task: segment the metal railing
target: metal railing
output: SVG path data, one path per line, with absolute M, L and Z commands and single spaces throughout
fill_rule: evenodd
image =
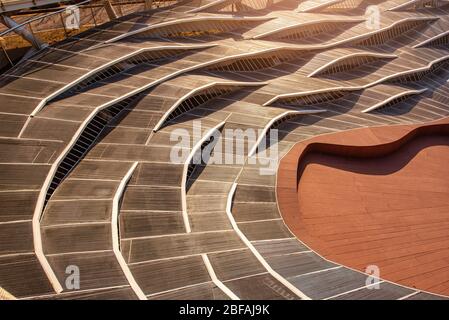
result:
M 14 66 L 25 56 L 29 55 L 33 51 L 35 53 L 48 46 L 65 40 L 75 36 L 83 32 L 113 20 L 110 14 L 107 10 L 104 0 L 87 0 L 75 5 L 70 5 L 51 13 L 33 17 L 22 23 L 18 24 L 7 30 L 0 33 L 0 70 L 4 70 Z M 144 11 L 153 8 L 157 8 L 169 6 L 177 2 L 170 0 L 147 1 L 143 0 L 111 0 L 110 2 L 117 18 L 123 17 L 132 13 Z M 7 16 L 2 18 L 9 19 Z

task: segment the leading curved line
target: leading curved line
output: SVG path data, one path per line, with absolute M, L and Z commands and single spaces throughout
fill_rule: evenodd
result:
M 248 22 L 255 21 L 262 21 L 266 20 L 267 21 L 274 18 L 268 17 L 241 17 L 222 15 L 224 16 L 204 16 L 175 20 L 164 22 L 146 27 L 133 31 L 122 34 L 116 37 L 110 39 L 103 42 L 103 44 L 107 44 L 112 43 L 137 34 L 168 26 L 177 25 L 182 23 L 199 22 L 205 22 L 206 20 L 215 21 L 229 21 L 233 22 L 238 21 Z
M 42 267 L 55 291 L 58 293 L 63 290 L 56 276 L 50 266 L 43 252 L 40 228 L 40 221 L 43 211 L 46 192 L 59 164 L 63 158 L 70 150 L 87 124 L 99 111 L 133 95 L 141 92 L 161 82 L 181 74 L 195 69 L 201 67 L 213 64 L 217 62 L 228 60 L 243 56 L 249 56 L 261 53 L 260 51 L 255 53 L 247 53 L 229 57 L 224 57 L 211 62 L 205 63 L 180 70 L 135 90 L 125 95 L 96 108 L 91 114 L 83 123 L 77 132 L 73 137 L 69 145 L 65 148 L 63 152 L 57 160 L 52 166 L 43 186 L 42 186 L 33 216 L 33 238 L 35 253 Z M 408 18 L 397 22 L 390 27 L 407 20 L 435 20 L 440 18 L 430 18 L 412 19 Z M 278 49 L 274 48 L 264 51 L 273 51 Z M 366 37 L 366 35 L 361 35 L 355 38 Z M 295 48 L 287 48 L 291 50 Z M 381 30 L 388 29 L 389 28 L 385 28 Z
M 199 87 L 192 90 L 182 97 L 176 101 L 174 105 L 167 110 L 157 123 L 153 130 L 155 132 L 159 130 L 163 125 L 166 120 L 172 112 L 174 112 L 183 101 L 192 96 L 198 92 L 215 86 L 241 86 L 245 87 L 258 86 L 266 85 L 268 82 L 252 82 L 222 81 L 217 81 Z
M 285 31 L 299 27 L 303 27 L 322 23 L 341 23 L 362 22 L 366 20 L 367 19 L 359 18 L 350 19 L 338 18 L 334 19 L 326 18 L 327 19 L 322 19 L 309 21 L 295 24 L 284 27 L 282 27 L 260 34 L 252 37 L 251 39 L 258 39 L 266 37 L 280 32 Z
M 374 31 L 359 35 L 349 39 L 340 41 L 335 44 L 341 44 L 347 42 L 361 39 L 362 40 L 368 38 L 373 35 L 389 30 L 400 24 L 407 22 L 422 21 L 435 21 L 441 19 L 438 17 L 431 16 L 429 17 L 410 17 L 397 21 L 390 25 L 380 29 Z
M 119 227 L 118 214 L 119 216 L 119 204 L 126 186 L 137 166 L 139 162 L 134 162 L 129 170 L 121 181 L 114 196 L 113 201 L 112 210 L 111 225 L 112 241 L 113 251 L 120 266 L 128 282 L 133 290 L 140 300 L 148 300 L 140 287 L 135 280 L 129 268 L 122 255 L 120 250 Z
M 271 267 L 243 233 L 242 233 L 237 224 L 233 216 L 232 211 L 232 204 L 234 196 L 238 183 L 234 182 L 228 195 L 226 207 L 226 212 L 229 219 L 234 230 L 240 238 L 251 251 L 255 256 L 258 260 L 273 277 L 280 282 L 297 296 L 304 300 L 311 300 L 310 298 L 274 270 Z
M 94 69 L 85 74 L 73 81 L 42 99 L 36 108 L 31 112 L 31 117 L 33 117 L 50 101 L 79 83 L 93 75 L 113 65 L 135 56 L 142 53 L 154 51 L 171 50 L 181 49 L 190 50 L 208 48 L 216 46 L 216 44 L 211 44 L 207 45 L 185 45 L 187 46 L 180 45 L 172 46 L 174 45 L 163 46 L 159 46 L 148 48 L 143 48 L 113 60 Z
M 297 12 L 308 12 L 325 7 L 326 7 L 337 4 L 341 2 L 343 2 L 346 0 L 329 0 L 331 1 L 324 2 L 308 8 L 301 10 L 302 9 L 297 9 Z
M 390 25 L 377 30 L 366 33 L 361 34 L 351 37 L 334 42 L 330 42 L 325 44 L 315 45 L 298 45 L 294 46 L 299 50 L 303 50 L 305 51 L 312 50 L 322 50 L 334 47 L 355 41 L 360 40 L 366 39 L 373 35 L 389 30 L 393 28 L 397 25 L 407 22 L 420 21 L 435 21 L 440 19 L 439 17 L 435 17 L 409 17 L 395 22 Z
M 393 28 L 397 25 L 405 22 L 418 21 L 435 21 L 441 19 L 438 17 L 410 17 L 397 21 L 390 25 L 386 27 L 363 34 L 362 34 L 335 42 L 323 45 L 300 45 L 282 46 L 266 49 L 258 52 L 261 53 L 285 49 L 296 50 L 302 50 L 304 51 L 316 49 L 325 49 L 333 47 L 361 39 L 364 39 L 376 34 Z M 255 55 L 254 51 L 249 53 L 244 53 L 232 56 L 233 57 L 224 57 L 216 60 L 216 62 L 223 61 L 234 58 Z M 249 17 L 244 19 L 248 21 L 254 21 L 272 20 L 274 18 L 268 17 L 253 17 L 249 20 Z M 103 43 L 110 43 L 119 40 L 133 34 L 127 33 L 111 39 Z M 141 29 L 131 32 L 134 34 L 139 32 L 143 29 Z M 228 17 L 228 19 L 237 19 L 236 17 L 232 18 Z M 204 63 L 203 65 L 208 65 L 208 63 Z
M 449 35 L 449 30 L 447 31 L 446 31 L 430 38 L 412 47 L 414 48 L 418 48 L 424 46 L 429 43 L 433 41 L 443 37 L 447 35 Z
M 219 280 L 213 268 L 207 255 L 208 254 L 201 254 L 201 256 L 210 276 L 213 283 L 223 291 L 227 296 L 233 300 L 240 300 L 240 298 L 227 287 L 224 283 Z
M 92 111 L 90 115 L 86 118 L 72 138 L 69 143 L 52 165 L 44 183 L 40 191 L 33 216 L 33 239 L 36 255 L 44 270 L 49 280 L 52 284 L 56 292 L 60 293 L 63 289 L 48 262 L 43 252 L 40 225 L 40 220 L 41 220 L 44 208 L 46 193 L 57 170 L 61 162 L 75 144 L 85 128 L 89 123 L 100 111 L 132 96 L 142 92 L 149 88 L 182 74 L 202 67 L 225 61 L 230 60 L 243 56 L 258 54 L 258 52 L 254 53 L 247 53 L 229 57 L 225 57 L 179 70 L 134 90 L 126 94 L 104 104 L 99 106 Z M 187 220 L 186 229 L 189 230 L 190 228 Z M 267 51 L 279 50 L 274 48 Z
M 386 10 L 386 11 L 390 11 L 399 10 L 405 8 L 410 5 L 415 4 L 413 3 L 423 2 L 423 0 L 412 0 L 407 2 L 406 2 L 402 4 L 396 6 L 392 8 Z
M 318 146 L 321 152 L 326 152 L 326 147 L 330 145 L 336 145 L 332 143 L 320 142 L 320 138 L 328 136 L 337 135 L 343 132 L 334 132 L 320 135 L 297 143 L 291 146 L 290 150 L 283 155 L 280 161 L 276 177 L 276 201 L 278 209 L 282 218 L 283 216 L 278 199 L 279 188 L 286 189 L 291 189 L 292 192 L 296 193 L 298 183 L 300 176 L 293 182 L 283 181 L 282 186 L 279 187 L 280 180 L 279 176 L 279 172 L 283 170 L 288 170 L 293 168 L 297 169 L 301 160 L 305 154 L 311 150 L 310 146 Z M 384 155 L 392 151 L 388 147 L 389 145 L 399 143 L 399 147 L 406 143 L 411 139 L 421 134 L 425 134 L 429 132 L 433 132 L 433 128 L 441 127 L 447 125 L 447 121 L 443 122 L 440 120 L 419 126 L 414 125 L 415 128 L 402 135 L 398 138 L 388 142 L 376 145 L 375 147 L 383 146 L 387 146 L 386 152 L 380 151 L 377 155 L 381 154 Z M 436 296 L 447 298 L 447 296 L 411 287 L 377 277 L 353 268 L 328 259 L 308 246 L 306 243 L 300 242 L 317 255 L 323 260 L 348 269 L 358 273 L 373 277 L 379 281 L 382 281 L 414 291 L 411 295 L 420 293 L 424 293 Z M 288 154 L 299 144 L 306 144 L 306 148 L 297 156 L 298 161 L 294 163 L 288 163 L 284 161 Z M 339 147 L 350 147 L 341 154 L 348 157 L 348 154 L 356 155 L 360 154 L 360 148 L 370 148 L 373 146 L 356 146 L 352 148 L 349 144 L 343 144 Z M 370 127 L 362 127 L 344 131 L 344 132 L 357 131 L 363 130 Z M 284 224 L 293 236 L 294 234 L 284 220 Z M 396 125 L 396 127 L 406 127 L 411 125 Z M 385 126 L 378 126 L 370 128 L 383 128 Z M 406 298 L 406 297 L 399 298 L 399 300 Z
M 298 98 L 310 95 L 316 95 L 322 93 L 329 93 L 337 91 L 356 91 L 362 89 L 363 87 L 359 87 L 353 86 L 355 87 L 337 87 L 321 89 L 305 91 L 303 92 L 296 92 L 292 93 L 280 94 L 275 96 L 271 99 L 263 104 L 263 106 L 267 106 L 272 104 L 278 100 L 286 98 Z
M 447 55 L 430 62 L 426 66 L 415 69 L 406 70 L 398 73 L 393 74 L 377 80 L 371 83 L 361 86 L 337 87 L 306 91 L 302 92 L 296 92 L 292 93 L 280 94 L 275 96 L 271 99 L 263 104 L 265 106 L 271 105 L 278 100 L 285 98 L 290 98 L 301 97 L 314 94 L 325 93 L 336 91 L 354 91 L 363 90 L 369 88 L 386 81 L 405 75 L 430 70 L 433 65 L 444 60 L 449 59 L 449 55 Z
M 369 52 L 359 52 L 347 55 L 335 59 L 327 63 L 308 75 L 307 77 L 312 77 L 320 73 L 329 67 L 343 60 L 350 59 L 350 58 L 362 56 L 363 57 L 373 57 L 381 59 L 394 59 L 398 57 L 397 55 L 393 54 L 388 54 Z
M 304 110 L 298 111 L 294 110 L 292 111 L 287 111 L 271 119 L 269 123 L 265 126 L 262 132 L 258 137 L 257 141 L 248 154 L 249 157 L 253 156 L 257 150 L 261 142 L 265 137 L 267 133 L 270 129 L 273 124 L 280 119 L 290 115 L 300 115 L 315 114 L 324 112 L 327 110 Z
M 33 216 L 33 238 L 35 253 L 47 276 L 55 291 L 59 294 L 63 290 L 54 272 L 48 262 L 43 252 L 40 225 L 40 221 L 42 217 L 45 203 L 45 199 L 47 191 L 56 172 L 61 162 L 75 144 L 85 128 L 94 117 L 102 110 L 132 96 L 142 92 L 151 87 L 175 77 L 183 73 L 224 61 L 235 59 L 242 56 L 250 56 L 260 54 L 260 52 L 254 53 L 246 53 L 228 57 L 225 57 L 179 70 L 141 87 L 134 90 L 124 95 L 95 108 L 82 124 L 74 135 L 69 143 L 52 165 L 44 183 L 40 191 Z M 184 216 L 186 230 L 191 231 L 188 221 L 188 217 Z M 272 48 L 261 52 L 267 52 L 279 50 L 279 48 Z M 183 205 L 186 206 L 186 200 L 184 198 Z M 181 195 L 185 197 L 185 191 Z M 183 214 L 187 215 L 186 210 Z
M 382 107 L 383 106 L 389 102 L 397 98 L 410 95 L 411 96 L 420 94 L 428 90 L 429 89 L 423 89 L 419 90 L 408 90 L 392 96 L 389 98 L 368 108 L 363 110 L 362 112 L 365 113 L 370 112 Z
M 207 132 L 196 144 L 192 149 L 189 155 L 184 163 L 181 186 L 182 207 L 182 211 L 184 226 L 185 224 L 186 233 L 191 233 L 191 227 L 189 221 L 187 209 L 187 202 L 186 189 L 187 177 L 188 167 L 191 161 L 196 153 L 201 147 L 204 142 L 212 136 L 212 135 L 223 127 L 226 121 L 226 120 L 214 127 Z
M 50 265 L 43 251 L 42 244 L 41 232 L 40 227 L 40 222 L 41 214 L 43 209 L 47 187 L 41 189 L 34 213 L 32 221 L 33 237 L 34 250 L 37 258 L 43 269 L 49 281 L 53 288 L 56 293 L 60 293 L 64 290 Z M 52 179 L 54 172 L 52 176 L 48 175 L 44 184 L 49 186 Z
M 0 285 L 0 300 L 17 300 L 17 298 L 10 293 L 5 289 L 3 289 Z

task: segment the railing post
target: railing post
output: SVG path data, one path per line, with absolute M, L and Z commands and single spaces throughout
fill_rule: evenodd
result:
M 114 9 L 110 1 L 108 0 L 104 0 L 104 6 L 106 10 L 106 12 L 110 20 L 113 20 L 118 18 L 117 14 Z
M 59 15 L 61 20 L 62 26 L 63 26 L 66 38 L 66 39 L 68 38 L 68 34 L 65 24 L 62 14 L 63 13 L 59 13 Z

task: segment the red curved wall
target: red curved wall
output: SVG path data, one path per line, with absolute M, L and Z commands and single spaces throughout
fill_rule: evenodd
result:
M 363 271 L 370 265 L 379 265 L 381 278 L 412 287 L 445 295 L 449 293 L 449 119 L 420 126 L 403 126 L 368 128 L 321 136 L 297 144 L 282 160 L 279 168 L 277 191 L 278 201 L 284 220 L 294 234 L 317 252 L 332 261 Z

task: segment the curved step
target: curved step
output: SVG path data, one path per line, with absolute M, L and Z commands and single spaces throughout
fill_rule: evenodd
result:
M 422 79 L 426 76 L 432 73 L 445 66 L 449 63 L 449 56 L 445 56 L 430 62 L 428 65 L 421 68 L 409 70 L 394 75 L 389 77 L 385 82 L 392 83 L 404 83 L 423 80 Z
M 336 18 L 334 19 L 323 19 L 311 21 L 303 23 L 299 23 L 291 25 L 285 27 L 281 27 L 252 37 L 254 39 L 281 40 L 297 40 L 314 36 L 324 33 L 334 32 L 338 29 L 342 29 L 346 27 L 354 25 L 361 22 L 366 20 L 362 18 L 344 19 Z
M 264 102 L 264 106 L 276 104 L 287 106 L 305 106 L 319 104 L 324 102 L 336 100 L 348 94 L 348 93 L 360 90 L 360 88 L 352 87 L 337 87 L 335 88 L 325 89 L 321 89 L 304 92 L 283 94 L 274 97 L 265 103 Z
M 166 123 L 199 106 L 215 98 L 220 97 L 236 90 L 247 87 L 255 87 L 264 85 L 267 83 L 247 82 L 236 82 L 231 81 L 227 82 L 214 82 L 194 89 L 182 97 L 168 110 L 163 115 L 153 130 L 155 132 L 162 128 Z
M 441 33 L 422 42 L 414 46 L 414 48 L 427 47 L 439 46 L 448 45 L 449 43 L 449 30 Z
M 389 108 L 411 97 L 412 96 L 418 95 L 426 91 L 427 91 L 427 89 L 424 89 L 420 90 L 408 90 L 397 94 L 379 103 L 378 103 L 373 106 L 362 111 L 363 113 L 367 113 L 373 111 L 385 108 Z
M 368 34 L 369 35 L 360 36 L 361 40 L 354 42 L 355 45 L 366 46 L 374 46 L 381 45 L 414 29 L 419 26 L 429 23 L 433 22 L 439 19 L 438 17 L 409 17 L 396 22 L 389 26 L 375 31 Z
M 276 128 L 279 124 L 283 122 L 302 115 L 315 114 L 325 112 L 325 110 L 303 110 L 299 111 L 287 111 L 275 117 L 265 126 L 263 130 L 260 134 L 255 144 L 252 148 L 248 154 L 249 157 L 254 156 L 258 150 L 262 141 L 270 131 L 272 129 Z
M 139 64 L 167 58 L 167 53 L 171 53 L 175 56 L 188 50 L 197 50 L 211 47 L 215 45 L 203 45 L 183 46 L 177 45 L 175 46 L 164 46 L 149 48 L 143 48 L 119 58 L 115 59 L 92 70 L 44 98 L 39 103 L 31 113 L 31 117 L 36 116 L 39 111 L 50 101 L 67 92 L 76 88 L 83 88 L 97 81 L 100 81 L 124 71 Z
M 207 65 L 206 70 L 214 71 L 233 72 L 250 72 L 270 68 L 299 57 L 305 50 L 299 48 L 297 49 L 293 47 L 275 47 L 277 48 L 267 49 L 257 52 L 241 54 L 223 59 Z
M 259 17 L 244 17 L 222 16 L 209 16 L 203 17 L 195 17 L 175 20 L 175 21 L 164 22 L 120 35 L 104 42 L 106 45 L 130 37 L 144 38 L 155 37 L 166 37 L 170 38 L 182 36 L 182 37 L 203 35 L 221 33 L 231 31 L 240 27 L 245 27 L 272 19 L 273 18 Z

